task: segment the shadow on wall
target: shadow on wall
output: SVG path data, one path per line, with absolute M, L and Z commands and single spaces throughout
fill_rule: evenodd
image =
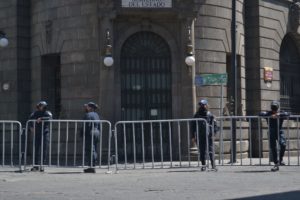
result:
M 299 200 L 300 194 L 300 190 L 296 191 L 293 191 L 280 193 L 276 193 L 267 195 L 256 196 L 252 197 L 238 198 L 236 199 L 243 200 L 284 200 Z M 233 198 L 232 200 L 234 200 Z

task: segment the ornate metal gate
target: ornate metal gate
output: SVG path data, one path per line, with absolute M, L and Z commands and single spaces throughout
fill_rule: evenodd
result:
M 124 44 L 121 51 L 121 60 L 120 64 L 121 72 L 121 98 L 122 120 L 130 121 L 135 120 L 143 120 L 170 119 L 172 116 L 172 96 L 171 87 L 172 83 L 171 76 L 171 55 L 169 46 L 164 39 L 155 33 L 143 31 L 135 34 L 128 38 Z M 151 135 L 149 125 L 145 124 L 144 128 L 145 138 L 145 151 L 146 159 L 149 158 L 152 150 L 150 145 L 152 140 L 155 155 L 160 155 L 160 142 L 164 142 L 164 154 L 168 156 L 168 147 L 169 139 L 167 126 L 158 127 L 153 126 Z M 126 152 L 128 156 L 128 159 L 133 158 L 133 153 L 136 152 L 137 159 L 142 157 L 142 141 L 141 126 L 126 126 L 127 132 L 131 134 L 133 127 L 136 133 L 135 136 L 130 134 L 126 136 Z M 122 137 L 119 139 L 122 150 L 124 150 L 124 141 Z M 160 129 L 162 129 L 162 137 L 158 134 Z
M 149 32 L 138 32 L 127 39 L 122 49 L 121 54 L 121 96 L 122 120 L 138 120 L 161 119 L 171 118 L 172 115 L 171 110 L 172 101 L 171 96 L 171 56 L 169 47 L 165 40 L 155 33 Z

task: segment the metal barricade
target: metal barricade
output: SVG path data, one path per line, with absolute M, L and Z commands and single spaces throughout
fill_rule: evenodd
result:
M 218 160 L 218 164 L 224 166 L 229 165 L 231 166 L 236 165 L 241 166 L 245 165 L 249 166 L 256 165 L 256 166 L 269 165 L 273 162 L 272 149 L 277 149 L 277 160 L 280 161 L 281 157 L 280 155 L 281 147 L 284 148 L 280 144 L 281 137 L 284 136 L 286 140 L 286 149 L 283 157 L 283 161 L 286 161 L 286 165 L 299 165 L 300 144 L 299 137 L 299 116 L 277 117 L 272 119 L 277 121 L 277 128 L 275 132 L 271 130 L 269 124 L 272 117 L 268 116 L 226 116 L 222 117 L 216 117 L 217 123 L 220 128 L 219 134 L 214 138 L 215 154 Z M 280 127 L 280 120 L 284 121 L 281 129 Z M 236 152 L 233 152 L 234 146 L 232 145 L 236 145 Z M 234 140 L 234 131 L 237 137 Z M 272 147 L 270 141 L 274 141 Z M 276 148 L 274 148 L 274 143 L 275 141 Z M 280 136 L 281 133 L 285 135 Z M 236 160 L 233 159 L 235 155 Z M 280 132 L 280 130 L 284 131 Z M 274 138 L 276 134 L 276 138 Z
M 215 154 L 217 158 L 219 165 L 252 165 L 253 163 L 252 147 L 253 143 L 253 135 L 258 135 L 259 139 L 261 137 L 260 118 L 257 116 L 224 116 L 222 117 L 216 117 L 217 124 L 220 129 L 219 134 L 215 138 L 214 142 L 215 148 Z M 261 147 L 260 140 L 257 140 L 259 144 L 256 146 Z M 260 162 L 262 157 L 259 157 Z M 235 148 L 236 152 L 233 152 Z M 258 151 L 261 152 L 260 148 Z M 236 146 L 234 149 L 234 144 Z
M 0 142 L 1 148 L 0 146 L 1 151 L 0 156 L 2 169 L 1 167 L 0 170 L 5 170 L 17 167 L 20 171 L 21 169 L 21 155 L 22 127 L 21 123 L 17 121 L 0 121 Z
M 111 133 L 111 124 L 109 121 L 101 120 L 41 120 L 43 121 L 35 120 L 30 120 L 26 122 L 25 141 L 24 170 L 26 170 L 29 162 L 31 166 L 38 167 L 41 169 L 45 166 L 52 167 L 95 167 L 110 170 L 110 164 L 111 160 L 110 155 Z
M 191 146 L 192 126 L 194 126 L 196 137 L 199 138 L 199 132 L 204 133 L 204 135 L 206 146 L 206 157 L 207 161 L 205 165 L 209 166 L 208 157 L 209 152 L 208 143 L 209 126 L 206 120 L 202 119 L 174 119 L 172 120 L 157 120 L 135 121 L 120 121 L 115 124 L 114 132 L 116 164 L 116 171 L 122 169 L 143 169 L 148 168 L 152 169 L 157 168 L 196 167 L 200 167 L 200 155 L 198 152 L 193 156 L 191 156 Z M 197 146 L 199 147 L 200 142 L 204 142 L 197 138 Z
M 300 166 L 300 143 L 299 122 L 300 116 L 298 115 L 290 115 L 292 116 L 285 117 L 281 117 L 283 121 L 282 128 L 279 127 L 280 124 L 278 122 L 277 141 L 277 152 L 278 160 L 280 163 L 281 157 L 281 148 L 285 146 L 285 154 L 283 158 L 285 165 L 292 166 L 296 166 L 294 165 Z M 279 121 L 281 119 L 280 118 L 276 119 Z

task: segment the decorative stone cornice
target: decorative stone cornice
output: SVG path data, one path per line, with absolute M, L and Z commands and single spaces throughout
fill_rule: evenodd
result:
M 174 8 L 179 16 L 182 18 L 194 18 L 196 17 L 199 10 L 200 6 L 205 0 L 173 0 L 174 4 Z

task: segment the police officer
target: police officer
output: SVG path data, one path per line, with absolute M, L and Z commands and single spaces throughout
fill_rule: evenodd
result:
M 85 124 L 82 129 L 82 133 L 81 135 L 85 137 L 85 161 L 88 166 L 90 166 L 89 168 L 85 169 L 84 170 L 85 173 L 94 173 L 96 172 L 94 167 L 96 162 L 97 162 L 97 144 L 99 140 L 100 134 L 100 123 L 98 122 L 91 122 L 91 120 L 100 120 L 100 118 L 96 111 L 98 109 L 98 105 L 93 102 L 88 102 L 90 103 L 84 104 L 84 108 L 86 113 L 84 116 L 83 120 L 89 120 L 89 122 L 85 122 Z
M 29 124 L 30 130 L 34 135 L 35 141 L 35 162 L 33 167 L 30 171 L 44 171 L 44 170 L 43 166 L 46 161 L 48 155 L 49 141 L 49 122 L 46 121 L 52 119 L 52 113 L 47 110 L 48 103 L 44 101 L 40 101 L 36 106 L 36 111 L 31 114 L 30 116 L 30 120 L 36 120 L 36 121 Z M 42 150 L 43 160 L 41 160 L 41 152 Z M 37 166 L 34 165 L 41 165 L 41 167 Z M 43 149 L 41 149 L 42 144 L 43 145 Z
M 283 122 L 289 115 L 289 113 L 281 111 L 279 111 L 279 102 L 277 101 L 272 101 L 271 104 L 271 110 L 266 112 L 262 112 L 261 111 L 260 116 L 267 117 L 270 119 L 267 119 L 269 127 L 270 142 L 270 146 L 273 158 L 274 164 L 275 164 L 271 171 L 278 171 L 279 169 L 279 165 L 286 165 L 283 161 L 283 157 L 285 152 L 286 146 L 286 141 L 282 127 Z M 278 141 L 280 146 L 280 158 L 278 162 L 277 148 L 276 141 Z M 279 141 L 278 138 L 278 134 L 279 136 Z M 279 131 L 278 133 L 278 129 L 279 127 Z
M 216 124 L 214 120 L 214 117 L 210 111 L 208 111 L 208 104 L 207 100 L 203 99 L 198 103 L 199 107 L 198 111 L 195 113 L 194 118 L 201 119 L 205 119 L 207 122 L 209 126 L 208 137 L 208 143 L 209 147 L 208 148 L 209 152 L 209 156 L 213 170 L 217 171 L 217 169 L 215 165 L 214 157 L 213 142 L 213 132 L 212 127 L 214 126 L 215 127 L 214 132 L 215 134 L 217 130 Z M 192 128 L 192 141 L 196 141 L 197 139 L 197 131 L 198 129 L 199 140 L 200 160 L 202 164 L 201 171 L 205 171 L 206 169 L 206 159 L 207 150 L 206 127 L 206 123 L 203 121 L 198 121 L 197 123 L 193 121 Z

